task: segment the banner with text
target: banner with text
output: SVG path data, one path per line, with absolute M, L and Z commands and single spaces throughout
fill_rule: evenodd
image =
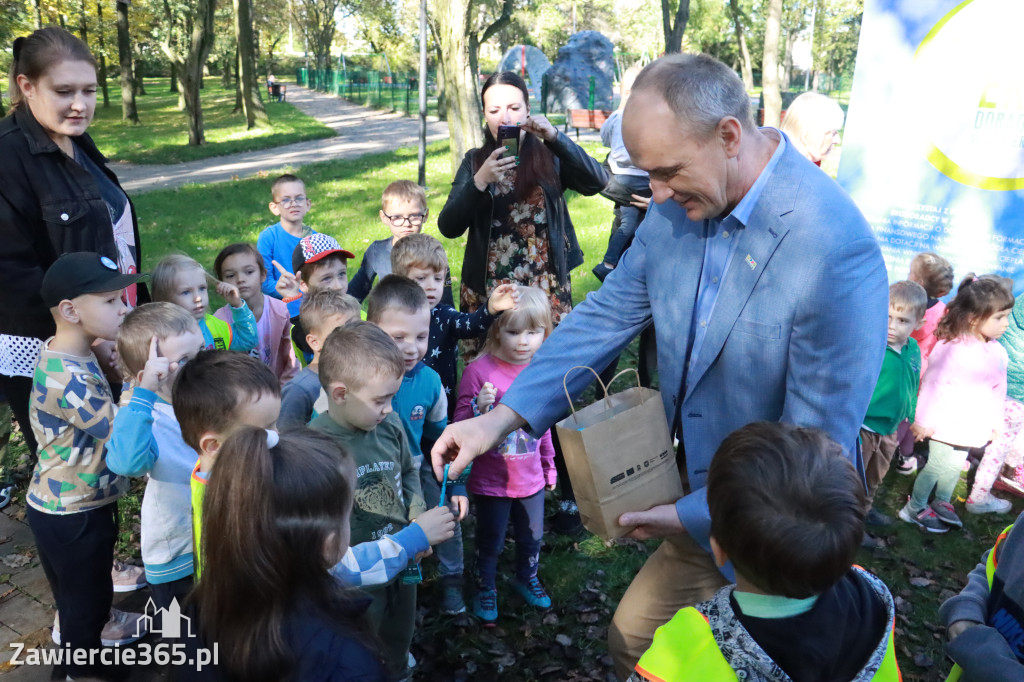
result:
M 1019 56 L 1024 12 L 1023 0 L 866 0 L 855 73 L 837 180 L 853 197 L 876 232 L 892 281 L 906 279 L 911 257 L 920 251 L 935 251 L 951 261 L 957 281 L 968 272 L 996 272 L 1014 279 L 1016 294 L 1024 290 L 1024 73 Z

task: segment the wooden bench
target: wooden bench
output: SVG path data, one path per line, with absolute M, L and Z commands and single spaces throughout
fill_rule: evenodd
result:
M 575 128 L 577 141 L 579 138 L 579 128 L 599 130 L 608 118 L 612 115 L 613 111 L 603 110 L 569 109 L 567 113 L 565 131 L 570 126 Z
M 267 90 L 268 98 L 272 101 L 284 102 L 286 98 L 286 84 L 278 82 L 267 83 Z

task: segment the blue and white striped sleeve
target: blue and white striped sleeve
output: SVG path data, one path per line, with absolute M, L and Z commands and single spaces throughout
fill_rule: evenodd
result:
M 340 562 L 330 569 L 330 573 L 344 585 L 350 587 L 357 587 L 386 584 L 395 578 L 406 568 L 413 557 L 430 547 L 424 532 L 417 524 L 413 523 L 393 535 L 387 535 L 377 541 L 361 543 L 350 547 Z

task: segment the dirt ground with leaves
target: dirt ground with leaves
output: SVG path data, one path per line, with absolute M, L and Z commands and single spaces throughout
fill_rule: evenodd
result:
M 588 534 L 576 540 L 550 532 L 545 533 L 539 573 L 554 602 L 548 611 L 527 606 L 510 588 L 514 547 L 509 537 L 499 565 L 499 620 L 496 628 L 483 628 L 472 615 L 441 616 L 437 609 L 441 593 L 434 559 L 426 559 L 420 593 L 416 636 L 412 650 L 419 662 L 412 679 L 421 681 L 456 682 L 479 680 L 528 682 L 549 680 L 609 682 L 616 680 L 606 643 L 607 627 L 620 597 L 657 543 L 625 539 L 608 543 Z M 896 636 L 897 656 L 906 682 L 941 682 L 951 667 L 944 653 L 945 630 L 937 615 L 938 605 L 961 589 L 981 555 L 1024 506 L 1020 500 L 1014 499 L 1014 513 L 1000 517 L 963 514 L 964 530 L 932 536 L 896 519 L 891 526 L 871 529 L 879 546 L 861 551 L 857 563 L 883 578 L 893 592 L 897 610 Z M 0 533 L 0 632 L 18 631 L 14 624 L 38 621 L 31 645 L 47 646 L 52 607 L 28 528 L 13 525 L 8 537 Z M 143 484 L 140 480 L 120 503 L 121 531 L 117 552 L 122 559 L 139 564 L 139 513 Z M 875 506 L 893 517 L 908 493 L 914 479 L 891 473 L 879 491 Z M 24 450 L 17 430 L 1 463 L 15 468 Z M 168 672 L 155 666 L 135 671 L 132 680 L 163 680 Z M 472 572 L 473 517 L 464 523 L 468 577 Z M 13 671 L 12 680 L 49 679 L 40 671 L 35 675 L 0 664 L 0 674 Z M 141 608 L 145 591 L 134 594 L 124 606 Z M 961 509 L 967 483 L 961 480 L 954 503 Z M 25 480 L 23 476 L 14 504 L 23 502 Z M 471 579 L 466 582 L 467 603 L 472 593 Z M 553 497 L 548 503 L 548 514 L 554 511 Z M 0 661 L 11 658 L 6 650 Z

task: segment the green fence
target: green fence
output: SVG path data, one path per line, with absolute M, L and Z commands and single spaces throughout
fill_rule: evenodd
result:
M 355 103 L 375 108 L 389 109 L 410 114 L 418 112 L 418 76 L 416 72 L 393 72 L 389 74 L 378 70 L 355 67 L 343 71 L 301 68 L 297 69 L 296 78 L 298 84 L 319 91 L 339 96 Z M 436 72 L 429 71 L 427 80 L 428 100 L 436 100 Z

